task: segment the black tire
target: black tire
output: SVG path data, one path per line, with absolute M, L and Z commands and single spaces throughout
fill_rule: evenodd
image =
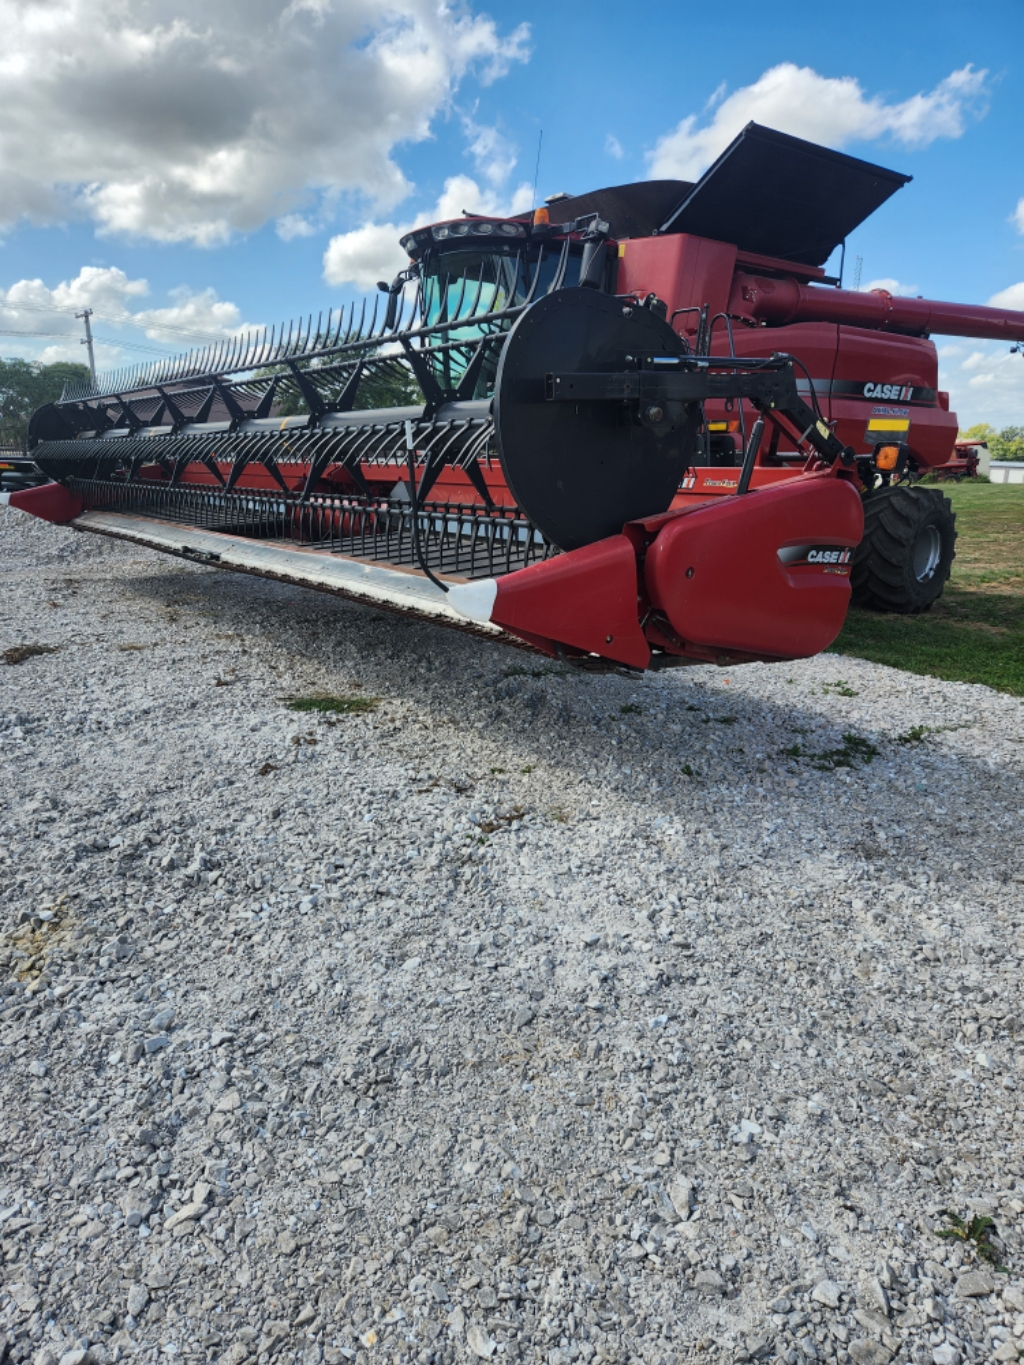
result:
M 852 599 L 859 605 L 902 614 L 916 614 L 928 610 L 941 594 L 950 573 L 955 554 L 956 526 L 950 500 L 939 492 L 922 486 L 879 488 L 864 499 L 865 524 L 864 535 L 854 554 L 851 572 Z

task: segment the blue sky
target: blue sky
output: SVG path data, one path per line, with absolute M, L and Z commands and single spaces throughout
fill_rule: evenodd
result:
M 811 4 L 696 6 L 663 0 L 644 3 L 443 5 L 426 0 L 0 0 L 7 43 L 0 79 L 0 354 L 81 359 L 74 310 L 94 306 L 101 369 L 230 331 L 340 304 L 402 260 L 394 242 L 401 227 L 447 210 L 520 207 L 531 196 L 539 132 L 544 130 L 538 193 L 576 192 L 660 173 L 694 177 L 749 116 L 909 173 L 915 179 L 849 240 L 846 278 L 861 255 L 863 280 L 939 298 L 983 303 L 997 296 L 1024 311 L 1024 140 L 1019 93 L 1024 75 L 1024 7 L 1019 0 L 842 7 Z M 1000 344 L 939 340 L 944 379 L 964 422 L 1024 423 L 1024 360 Z

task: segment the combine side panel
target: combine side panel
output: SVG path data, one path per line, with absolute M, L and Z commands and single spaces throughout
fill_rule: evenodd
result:
M 886 440 L 906 444 L 921 467 L 945 464 L 952 456 L 958 429 L 957 416 L 941 406 L 939 399 L 937 355 L 934 343 L 927 339 L 872 332 L 862 328 L 842 326 L 835 375 L 832 387 L 832 416 L 837 419 L 837 436 L 860 453 L 870 454 L 876 445 Z

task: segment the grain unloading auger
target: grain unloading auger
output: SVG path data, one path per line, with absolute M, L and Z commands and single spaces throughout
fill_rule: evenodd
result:
M 939 393 L 929 327 L 976 336 L 1024 337 L 1024 315 L 836 290 L 820 266 L 838 242 L 907 178 L 751 125 L 696 186 L 661 181 L 596 192 L 517 219 L 467 218 L 415 230 L 402 241 L 411 259 L 368 319 L 352 315 L 235 342 L 114 376 L 36 412 L 29 435 L 34 459 L 56 484 L 10 495 L 11 503 L 43 516 L 225 567 L 308 585 L 502 638 L 586 666 L 660 667 L 689 662 L 789 659 L 817 653 L 837 636 L 859 571 L 862 595 L 896 609 L 921 610 L 941 591 L 953 552 L 952 516 L 938 494 L 906 486 L 906 478 L 948 458 L 957 424 Z

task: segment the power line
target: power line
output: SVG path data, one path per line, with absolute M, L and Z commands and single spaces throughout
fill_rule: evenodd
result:
M 160 356 L 168 356 L 174 352 L 128 341 L 95 335 L 93 340 L 116 348 L 132 350 Z M 21 337 L 34 339 L 38 338 L 74 341 L 74 334 L 65 332 L 20 331 L 0 329 L 0 336 Z
M 146 319 L 139 320 L 130 314 L 119 315 L 90 310 L 94 317 L 121 325 L 133 326 L 145 330 L 161 330 L 208 341 L 219 341 L 225 339 L 225 333 L 213 334 L 182 327 L 172 324 L 153 321 Z M 57 306 L 15 302 L 0 297 L 0 310 L 14 312 L 29 311 L 77 317 L 81 316 L 72 308 L 62 308 Z

